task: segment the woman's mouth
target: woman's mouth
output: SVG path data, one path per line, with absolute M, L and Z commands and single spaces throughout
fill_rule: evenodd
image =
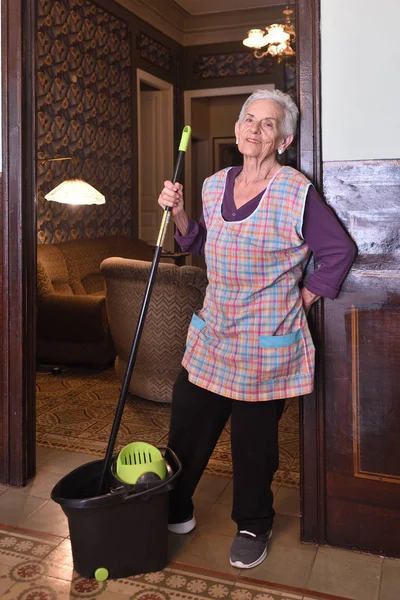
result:
M 250 143 L 256 144 L 260 144 L 260 141 L 256 139 L 252 138 L 246 138 L 246 142 L 247 141 Z

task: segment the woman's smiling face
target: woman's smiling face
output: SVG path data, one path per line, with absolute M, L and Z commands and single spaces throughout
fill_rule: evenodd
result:
M 238 146 L 239 150 L 244 156 L 255 157 L 261 160 L 274 154 L 283 142 L 281 131 L 281 124 L 284 114 L 283 108 L 278 104 L 269 100 L 256 100 L 249 105 L 246 113 L 242 122 L 237 122 L 235 126 L 235 133 L 238 140 Z

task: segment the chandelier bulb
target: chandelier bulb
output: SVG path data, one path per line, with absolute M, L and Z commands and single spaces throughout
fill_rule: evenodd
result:
M 268 55 L 277 57 L 279 63 L 282 58 L 293 56 L 295 52 L 290 43 L 295 41 L 295 26 L 291 23 L 290 16 L 294 12 L 287 4 L 283 13 L 285 16 L 285 23 L 281 24 L 275 23 L 265 27 L 265 31 L 261 29 L 252 29 L 248 31 L 247 38 L 243 40 L 243 44 L 248 47 L 254 49 L 253 55 L 258 59 Z M 260 48 L 265 48 L 262 52 Z

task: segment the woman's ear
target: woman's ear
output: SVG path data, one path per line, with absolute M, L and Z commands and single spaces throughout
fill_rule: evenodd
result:
M 278 152 L 281 154 L 288 148 L 293 141 L 294 137 L 294 135 L 290 135 L 288 136 L 282 140 L 278 148 Z

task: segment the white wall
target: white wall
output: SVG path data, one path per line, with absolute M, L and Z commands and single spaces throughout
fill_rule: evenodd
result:
M 400 43 L 399 38 L 400 0 L 321 0 L 322 129 L 323 161 L 400 158 Z

